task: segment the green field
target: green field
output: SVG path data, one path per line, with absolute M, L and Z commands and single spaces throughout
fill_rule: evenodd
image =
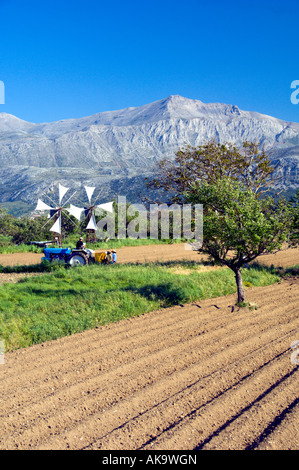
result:
M 27 272 L 44 269 L 50 271 L 38 276 L 24 278 L 15 283 L 0 284 L 0 339 L 5 341 L 6 351 L 12 350 L 65 336 L 101 325 L 146 313 L 157 309 L 202 299 L 231 294 L 237 292 L 233 272 L 227 268 L 200 272 L 200 264 L 195 262 L 182 261 L 178 262 L 117 265 L 94 265 L 72 268 L 61 266 L 32 267 L 0 268 L 2 272 Z M 256 265 L 243 270 L 243 281 L 245 286 L 262 286 L 274 283 L 280 280 L 282 276 L 273 269 Z

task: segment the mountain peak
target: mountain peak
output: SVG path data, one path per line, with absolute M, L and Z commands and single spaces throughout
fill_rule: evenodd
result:
M 187 98 L 177 94 L 178 95 L 170 95 L 162 101 L 169 102 L 167 103 L 172 103 L 178 105 L 182 103 L 187 102 L 196 101 L 200 103 L 200 101 L 198 100 L 193 100 L 189 98 Z
M 25 130 L 32 126 L 31 125 L 30 123 L 19 118 L 11 114 L 6 113 L 2 112 L 1 114 L 0 112 L 0 132 L 6 131 Z
M 111 113 L 109 113 L 110 118 L 114 115 L 111 124 L 114 125 L 139 125 L 171 119 L 191 119 L 199 117 L 203 117 L 203 113 L 201 109 L 205 104 L 198 100 L 194 100 L 177 95 L 171 95 L 166 98 L 159 100 L 153 102 L 139 107 L 129 108 Z M 100 113 L 98 116 L 103 117 L 108 115 L 108 113 Z

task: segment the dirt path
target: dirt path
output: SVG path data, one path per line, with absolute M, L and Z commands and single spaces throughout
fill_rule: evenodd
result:
M 154 261 L 159 260 L 166 261 L 170 261 L 178 259 L 199 260 L 203 257 L 196 252 L 185 249 L 185 244 L 170 244 L 168 245 L 152 245 L 133 247 L 123 247 L 117 250 L 117 261 L 120 263 Z M 22 265 L 39 264 L 43 255 L 42 253 L 14 253 L 12 254 L 0 254 L 0 264 L 4 266 L 13 265 Z M 105 251 L 103 250 L 95 250 L 98 251 Z
M 183 260 L 183 259 L 196 261 L 207 260 L 207 256 L 194 251 L 185 249 L 185 244 L 171 244 L 167 245 L 152 245 L 133 247 L 123 247 L 117 250 L 117 259 L 118 263 L 130 263 L 158 261 L 166 261 Z M 284 250 L 272 255 L 264 255 L 259 257 L 260 261 L 268 265 L 283 266 L 281 267 L 291 266 L 295 264 L 299 264 L 299 248 Z M 0 254 L 0 265 L 6 266 L 40 264 L 43 254 L 39 253 L 15 253 L 13 254 Z
M 251 311 L 234 307 L 235 295 L 165 309 L 61 339 L 6 354 L 4 364 L 0 365 L 0 414 L 1 418 L 0 449 L 81 449 L 122 450 L 257 449 L 299 449 L 299 429 L 298 366 L 291 362 L 291 343 L 299 339 L 299 279 L 290 279 L 268 287 L 247 289 L 247 300 L 257 303 L 260 308 Z M 283 257 L 277 257 L 275 264 L 283 265 Z M 298 262 L 292 251 L 291 264 Z M 171 250 L 169 257 L 179 254 Z
M 299 279 L 284 281 L 274 286 L 248 289 L 248 299 L 259 303 L 259 310 L 233 309 L 234 296 L 228 296 L 189 305 L 173 307 L 55 341 L 5 354 L 5 364 L 0 366 L 0 404 L 1 426 L 0 449 L 176 449 L 298 449 L 299 436 L 298 423 L 298 367 L 291 362 L 291 343 L 299 338 L 299 320 L 298 315 Z

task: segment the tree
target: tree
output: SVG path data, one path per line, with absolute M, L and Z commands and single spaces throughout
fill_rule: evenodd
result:
M 231 144 L 223 144 L 212 141 L 197 147 L 187 146 L 177 152 L 174 160 L 163 159 L 158 163 L 155 171 L 156 177 L 151 179 L 147 178 L 145 183 L 149 189 L 164 190 L 169 197 L 170 202 L 182 202 L 186 191 L 190 190 L 194 182 L 199 181 L 206 181 L 214 184 L 217 180 L 226 176 L 242 182 L 255 193 L 260 193 L 265 192 L 274 181 L 273 176 L 274 169 L 271 165 L 269 156 L 260 148 L 258 143 L 244 141 L 242 147 L 238 148 Z
M 277 203 L 272 197 L 258 198 L 254 190 L 244 184 L 227 177 L 224 177 L 212 183 L 206 181 L 194 183 L 186 195 L 186 201 L 193 204 L 203 204 L 203 243 L 201 251 L 210 255 L 212 259 L 232 269 L 235 275 L 238 298 L 237 303 L 245 302 L 245 294 L 242 281 L 241 269 L 246 264 L 252 261 L 259 255 L 280 250 L 284 241 L 288 240 L 293 218 L 292 209 L 288 203 L 281 198 Z
M 291 229 L 291 233 L 290 242 L 291 246 L 298 246 L 299 242 L 299 188 L 294 196 L 292 197 L 290 201 L 292 205 L 293 209 L 293 223 Z
M 15 233 L 16 232 L 15 219 L 12 215 L 7 213 L 7 209 L 1 207 L 0 210 L 0 234 L 3 238 L 7 237 L 11 238 Z
M 38 240 L 50 240 L 50 233 L 48 229 L 46 224 L 48 220 L 46 217 L 40 217 L 36 219 L 32 219 L 25 217 L 18 219 L 14 219 L 14 231 L 10 233 L 12 237 L 12 242 L 16 244 L 27 243 L 31 241 Z

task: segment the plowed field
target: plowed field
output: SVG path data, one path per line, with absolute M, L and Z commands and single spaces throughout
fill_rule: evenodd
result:
M 235 295 L 164 309 L 131 319 L 25 349 L 7 353 L 4 364 L 0 365 L 0 414 L 1 418 L 0 449 L 78 449 L 125 450 L 254 449 L 299 449 L 299 429 L 298 366 L 291 361 L 291 343 L 299 339 L 299 279 L 288 279 L 272 286 L 246 289 L 247 299 L 258 304 L 258 310 L 240 309 L 234 306 Z M 289 251 L 276 255 L 276 265 L 292 265 L 298 262 L 298 250 L 293 250 L 287 262 Z M 179 246 L 170 245 L 168 256 L 177 259 Z M 268 257 L 264 257 L 268 264 L 274 262 Z
M 154 245 L 131 247 L 123 247 L 117 250 L 117 263 L 136 263 L 162 261 L 164 262 L 184 259 L 198 261 L 202 259 L 207 260 L 207 256 L 192 250 L 185 249 L 185 244 L 171 244 L 167 245 Z M 258 260 L 265 264 L 285 267 L 299 263 L 299 249 L 287 249 L 274 254 L 260 256 Z M 15 253 L 13 254 L 0 254 L 0 265 L 6 266 L 21 265 L 26 265 L 37 264 L 41 262 L 42 253 Z

